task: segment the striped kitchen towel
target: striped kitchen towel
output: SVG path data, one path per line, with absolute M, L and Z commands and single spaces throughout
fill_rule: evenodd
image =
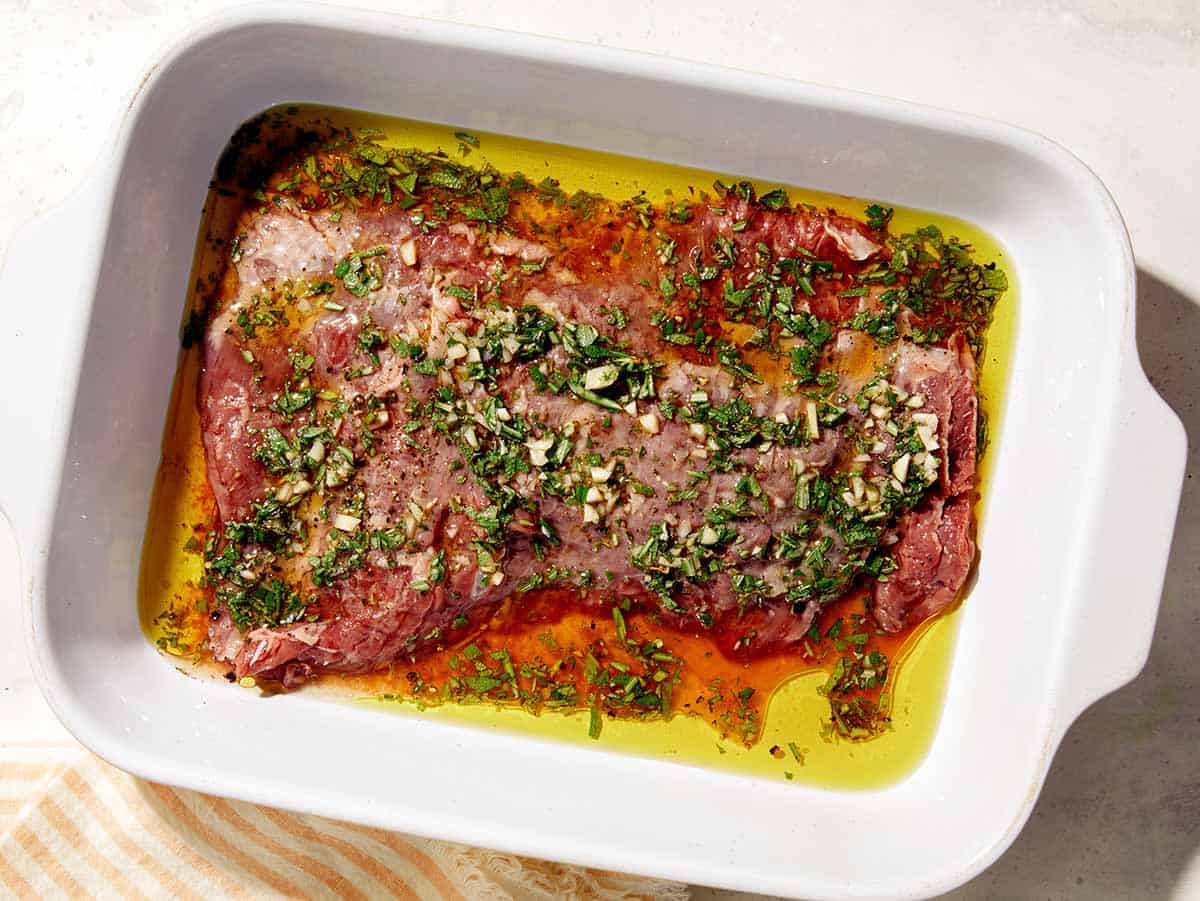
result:
M 306 815 L 293 814 L 145 782 L 112 767 L 77 745 L 0 745 L 0 897 L 33 898 L 205 899 L 222 898 L 319 898 L 510 899 L 515 898 L 686 899 L 686 886 L 510 856 Z

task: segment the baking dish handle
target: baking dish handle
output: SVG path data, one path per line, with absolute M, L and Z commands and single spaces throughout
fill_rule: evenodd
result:
M 11 240 L 0 266 L 0 383 L 7 387 L 2 403 L 6 440 L 0 443 L 0 506 L 14 531 L 24 560 L 42 518 L 50 515 L 49 477 L 58 467 L 62 432 L 68 426 L 70 393 L 67 389 L 77 378 L 78 354 L 71 352 L 84 337 L 90 305 L 85 301 L 98 270 L 98 244 L 102 230 L 98 207 L 103 192 L 93 176 L 61 205 L 19 228 Z
M 1181 421 L 1150 384 L 1142 368 L 1130 328 L 1129 346 L 1123 356 L 1115 407 L 1116 421 L 1098 483 L 1091 495 L 1098 509 L 1086 551 L 1087 564 L 1077 598 L 1087 608 L 1073 619 L 1078 624 L 1064 662 L 1064 692 L 1058 706 L 1060 735 L 1086 707 L 1134 679 L 1148 661 L 1186 465 L 1187 437 Z

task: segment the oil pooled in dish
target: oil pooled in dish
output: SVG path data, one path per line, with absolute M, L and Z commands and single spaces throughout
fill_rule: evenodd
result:
M 917 628 L 955 602 L 973 566 L 977 471 L 983 436 L 976 379 L 985 330 L 1008 283 L 1002 271 L 936 225 L 900 231 L 888 207 L 811 205 L 784 189 L 710 177 L 667 195 L 571 190 L 539 171 L 522 175 L 489 162 L 491 138 L 458 132 L 443 151 L 310 109 L 276 110 L 243 128 L 220 163 L 209 213 L 208 269 L 184 337 L 197 355 L 195 404 L 207 491 L 190 545 L 203 566 L 186 602 L 159 614 L 160 644 L 211 658 L 243 684 L 286 690 L 329 676 L 386 698 L 584 712 L 591 738 L 618 722 L 697 714 L 731 744 L 752 748 L 763 734 L 763 712 L 776 686 L 798 673 L 820 671 L 824 738 L 866 740 L 892 729 L 896 664 Z M 791 741 L 759 750 L 802 767 L 807 751 Z

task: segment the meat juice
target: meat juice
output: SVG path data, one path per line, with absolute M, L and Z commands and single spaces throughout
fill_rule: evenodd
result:
M 816 659 L 781 653 L 747 661 L 728 658 L 703 637 L 666 631 L 649 622 L 645 613 L 631 612 L 622 627 L 643 638 L 662 638 L 673 656 L 686 661 L 672 695 L 672 716 L 648 719 L 602 716 L 586 709 L 544 709 L 536 716 L 514 704 L 439 702 L 438 689 L 468 645 L 485 655 L 503 649 L 516 664 L 536 658 L 561 665 L 567 648 L 582 648 L 599 636 L 612 638 L 617 625 L 594 609 L 573 609 L 568 599 L 546 592 L 516 618 L 503 606 L 481 633 L 431 656 L 366 675 L 328 675 L 304 690 L 402 715 L 414 715 L 661 758 L 822 787 L 871 788 L 893 783 L 911 772 L 927 753 L 936 732 L 954 647 L 959 605 L 904 634 L 875 634 L 873 645 L 891 661 L 884 692 L 889 696 L 890 728 L 864 741 L 850 740 L 829 729 L 829 702 L 820 692 L 836 654 L 819 652 Z M 204 677 L 225 673 L 202 654 L 208 615 L 202 551 L 216 509 L 206 477 L 197 394 L 201 355 L 197 344 L 184 341 L 165 430 L 162 462 L 155 485 L 142 560 L 139 606 L 146 633 L 181 670 Z M 288 108 L 297 119 L 322 119 L 343 127 L 379 129 L 384 146 L 467 152 L 467 163 L 489 162 L 502 172 L 520 171 L 535 179 L 551 174 L 566 192 L 584 190 L 620 200 L 644 192 L 655 203 L 689 196 L 689 190 L 712 185 L 716 174 L 476 131 L 467 147 L 455 128 L 327 108 Z M 931 224 L 973 246 L 977 260 L 997 262 L 1009 274 L 1009 286 L 995 312 L 979 367 L 980 400 L 992 442 L 1000 438 L 1004 389 L 1015 327 L 1016 293 L 1011 264 L 998 242 L 970 224 L 926 212 L 895 208 L 890 225 L 894 235 Z M 187 307 L 191 309 L 216 286 L 229 256 L 228 240 L 240 207 L 214 190 L 204 208 Z M 790 188 L 791 201 L 858 216 L 868 201 Z M 823 635 L 842 618 L 863 611 L 863 594 L 852 594 L 825 607 L 817 624 Z M 993 454 L 984 453 L 980 469 L 980 497 L 986 500 Z M 570 660 L 582 667 L 582 652 Z

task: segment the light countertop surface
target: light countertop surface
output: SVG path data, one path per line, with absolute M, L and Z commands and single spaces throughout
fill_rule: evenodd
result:
M 1070 148 L 1106 182 L 1127 220 L 1139 266 L 1139 345 L 1146 370 L 1155 386 L 1182 417 L 1193 444 L 1154 646 L 1142 677 L 1087 711 L 1065 737 L 1033 816 L 1010 852 L 951 898 L 1200 898 L 1200 653 L 1200 480 L 1192 479 L 1198 463 L 1200 344 L 1200 1 L 1188 0 L 1004 0 L 894 3 L 887 0 L 813 4 L 801 0 L 571 3 L 541 0 L 499 4 L 472 0 L 406 0 L 393 4 L 360 0 L 357 5 L 706 61 L 875 93 L 998 118 L 1039 132 Z M 109 142 L 127 99 L 163 46 L 190 24 L 228 5 L 220 0 L 0 0 L 0 157 L 7 175 L 0 182 L 0 253 L 21 225 L 75 191 Z M 67 738 L 31 681 L 20 632 L 18 563 L 12 536 L 0 526 L 0 743 Z M 697 888 L 700 898 L 747 898 Z

